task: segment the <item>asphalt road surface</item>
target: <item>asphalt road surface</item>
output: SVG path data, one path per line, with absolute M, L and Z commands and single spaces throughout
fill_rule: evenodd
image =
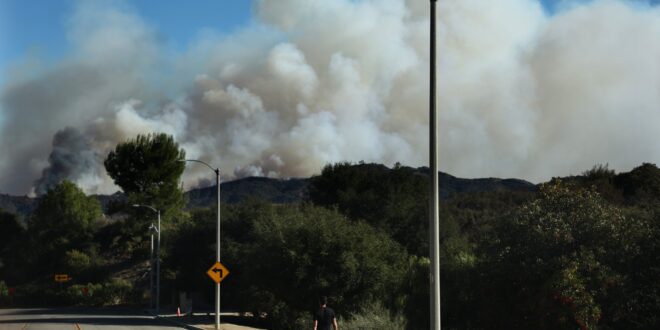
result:
M 75 330 L 110 329 L 114 330 L 127 329 L 165 329 L 169 330 L 176 329 L 183 329 L 165 321 L 153 317 L 139 311 L 123 309 L 65 308 L 51 308 L 47 309 L 0 309 L 0 330 Z

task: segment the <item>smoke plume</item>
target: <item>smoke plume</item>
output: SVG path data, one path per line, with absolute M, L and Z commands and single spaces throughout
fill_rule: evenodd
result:
M 89 192 L 105 193 L 117 190 L 102 168 L 102 159 L 116 144 L 140 133 L 163 132 L 173 135 L 189 156 L 220 167 L 224 180 L 251 175 L 278 177 L 306 176 L 319 172 L 324 164 L 340 161 L 361 161 L 420 166 L 428 163 L 428 116 L 429 24 L 428 1 L 410 0 L 262 1 L 254 1 L 254 22 L 229 35 L 200 34 L 190 48 L 173 55 L 163 44 L 158 32 L 128 8 L 80 1 L 68 21 L 72 53 L 58 63 L 43 64 L 32 58 L 13 67 L 0 92 L 0 154 L 0 191 L 11 193 L 41 192 L 56 181 L 68 177 Z M 538 182 L 559 175 L 576 174 L 598 163 L 609 163 L 611 168 L 625 171 L 642 162 L 660 162 L 660 149 L 654 142 L 660 135 L 660 10 L 654 6 L 626 0 L 564 1 L 559 12 L 547 14 L 537 0 L 447 0 L 438 2 L 439 149 L 441 170 L 463 177 L 516 177 Z M 183 180 L 189 186 L 204 182 L 213 175 L 204 167 L 188 165 Z
M 79 182 L 87 186 L 100 183 L 93 179 L 99 176 L 94 175 L 90 179 L 89 175 L 94 173 L 98 169 L 99 161 L 99 156 L 94 150 L 88 138 L 84 135 L 74 128 L 67 127 L 63 130 L 57 132 L 53 138 L 52 151 L 48 159 L 49 165 L 43 170 L 42 177 L 34 182 L 34 187 L 36 194 L 43 194 L 63 180 L 66 179 Z

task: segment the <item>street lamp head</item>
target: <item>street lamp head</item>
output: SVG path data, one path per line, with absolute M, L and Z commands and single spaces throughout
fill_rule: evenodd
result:
M 138 204 L 132 204 L 132 206 L 137 208 L 142 207 L 147 208 L 159 214 L 160 214 L 160 210 L 157 209 L 153 207 L 148 205 Z

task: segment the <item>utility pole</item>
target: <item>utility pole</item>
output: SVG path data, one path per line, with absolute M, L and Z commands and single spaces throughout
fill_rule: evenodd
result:
M 219 168 L 216 168 L 214 171 L 216 175 L 217 197 L 217 256 L 216 261 L 220 263 L 221 247 L 221 243 L 220 239 L 221 231 L 220 220 L 221 222 L 220 207 L 220 175 Z M 220 283 L 216 283 L 216 323 L 215 328 L 220 330 L 220 302 L 221 304 L 220 295 Z
M 430 220 L 430 257 L 431 261 L 430 274 L 430 307 L 431 329 L 437 330 L 441 329 L 440 277 L 439 226 L 439 190 L 437 152 L 437 128 L 436 105 L 436 4 L 437 0 L 430 0 L 430 98 L 429 102 L 430 122 L 430 163 L 431 177 Z
M 156 249 L 156 306 L 156 311 L 159 316 L 160 314 L 160 262 L 161 264 L 160 257 L 161 233 L 161 217 L 160 210 L 157 210 L 158 220 L 157 244 Z
M 151 241 L 150 258 L 150 270 L 149 274 L 150 278 L 150 297 L 149 295 L 150 301 L 150 309 L 154 309 L 154 269 L 153 271 L 154 265 L 154 235 L 153 231 L 155 230 L 155 225 L 154 227 L 153 222 L 149 228 L 149 229 Z
M 139 204 L 133 204 L 132 206 L 137 208 L 142 207 L 147 208 L 158 214 L 157 215 L 158 222 L 157 224 L 157 228 L 153 227 L 153 223 L 150 229 L 153 228 L 157 233 L 156 257 L 156 314 L 159 315 L 160 308 L 160 257 L 161 227 L 161 219 L 160 210 L 157 209 L 151 206 Z M 152 235 L 152 251 L 153 249 L 153 233 Z
M 195 162 L 200 163 L 206 166 L 214 172 L 216 176 L 217 198 L 217 246 L 216 251 L 217 253 L 216 262 L 220 263 L 221 249 L 221 228 L 220 189 L 220 172 L 219 168 L 214 168 L 206 162 L 200 160 L 186 159 L 181 162 Z M 219 281 L 216 285 L 216 310 L 215 325 L 215 329 L 220 329 L 220 301 L 221 303 L 220 295 L 220 285 Z

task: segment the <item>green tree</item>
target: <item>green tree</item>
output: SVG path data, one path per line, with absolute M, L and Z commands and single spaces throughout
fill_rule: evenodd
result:
M 183 205 L 183 195 L 179 185 L 179 179 L 184 169 L 185 151 L 181 149 L 171 136 L 164 133 L 155 134 L 139 135 L 134 139 L 117 145 L 115 149 L 109 153 L 104 163 L 107 171 L 117 185 L 121 187 L 124 192 L 128 194 L 131 202 L 147 204 L 161 210 L 179 210 Z
M 428 254 L 428 206 L 429 184 L 428 177 L 421 175 L 415 169 L 398 165 L 391 169 L 379 164 L 363 164 L 338 163 L 324 167 L 321 174 L 312 178 L 310 188 L 310 199 L 314 204 L 330 208 L 336 207 L 339 211 L 353 220 L 364 220 L 375 227 L 385 231 L 411 253 L 423 256 Z
M 148 205 L 160 211 L 164 228 L 173 220 L 181 216 L 184 205 L 184 196 L 179 184 L 179 179 L 184 169 L 185 151 L 181 149 L 171 136 L 164 133 L 155 134 L 139 135 L 134 139 L 118 144 L 115 149 L 109 153 L 104 163 L 107 172 L 128 196 L 127 203 L 119 207 L 115 206 L 116 210 L 135 215 L 133 221 L 125 221 L 120 228 L 122 247 L 127 253 L 140 252 L 144 254 L 147 248 L 146 238 L 148 234 L 146 229 L 149 223 L 154 222 L 157 214 L 145 208 L 132 208 L 133 204 Z
M 35 251 L 38 255 L 39 265 L 44 266 L 49 266 L 50 270 L 54 271 L 63 266 L 65 252 L 72 249 L 83 249 L 88 247 L 91 243 L 94 231 L 94 222 L 102 217 L 100 204 L 95 198 L 86 196 L 83 191 L 73 183 L 65 180 L 50 190 L 42 197 L 29 222 L 28 231 Z
M 312 312 L 320 295 L 328 295 L 338 313 L 346 317 L 359 312 L 370 303 L 379 302 L 391 309 L 401 311 L 402 302 L 397 294 L 408 267 L 407 255 L 402 247 L 384 233 L 361 221 L 350 221 L 336 211 L 310 205 L 294 206 L 280 206 L 258 201 L 249 201 L 223 208 L 222 225 L 222 263 L 232 272 L 223 282 L 223 305 L 247 311 L 264 312 L 269 316 L 270 328 L 281 329 L 296 328 L 296 321 Z M 177 247 L 170 257 L 179 263 L 174 271 L 179 288 L 203 290 L 209 294 L 213 294 L 213 282 L 203 273 L 213 264 L 215 253 L 215 209 L 193 212 L 192 220 L 181 225 L 171 240 Z
M 504 328 L 567 329 L 593 329 L 612 321 L 613 315 L 603 313 L 609 306 L 611 296 L 624 286 L 626 260 L 639 249 L 638 241 L 643 232 L 644 224 L 625 216 L 623 211 L 606 203 L 594 190 L 572 189 L 558 182 L 543 186 L 538 199 L 519 208 L 510 220 L 504 220 L 497 229 L 498 236 L 492 240 L 494 248 L 483 259 L 481 280 L 475 283 L 479 288 L 481 297 L 497 297 L 478 309 L 485 311 L 482 321 L 486 325 Z
M 241 262 L 237 266 L 244 280 L 242 292 L 254 303 L 264 304 L 256 307 L 272 316 L 276 328 L 290 328 L 301 315 L 314 309 L 319 295 L 327 295 L 331 297 L 338 313 L 346 315 L 357 312 L 371 301 L 381 301 L 389 307 L 394 307 L 396 297 L 393 293 L 398 288 L 406 270 L 406 255 L 402 248 L 385 234 L 362 222 L 351 222 L 334 211 L 311 206 L 291 207 L 278 207 L 270 205 L 263 205 L 250 212 L 253 220 L 250 235 L 250 242 L 228 248 L 234 260 Z
M 621 173 L 614 178 L 614 182 L 617 187 L 622 190 L 624 197 L 633 202 L 638 203 L 646 203 L 651 202 L 658 203 L 660 194 L 660 170 L 655 164 L 645 163 L 626 173 Z
M 19 267 L 24 263 L 20 252 L 21 250 L 21 244 L 25 238 L 25 230 L 18 221 L 17 217 L 13 214 L 4 211 L 0 209 L 0 278 L 10 281 L 15 281 L 20 279 Z

